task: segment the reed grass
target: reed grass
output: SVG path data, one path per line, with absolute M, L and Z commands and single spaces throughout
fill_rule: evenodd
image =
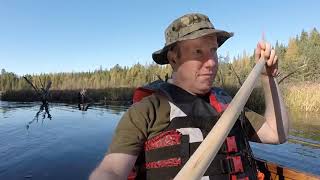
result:
M 304 83 L 306 82 L 299 84 L 286 84 L 282 87 L 283 91 L 284 98 L 287 105 L 290 109 L 309 112 L 320 112 L 320 84 L 318 83 Z
M 320 112 L 320 83 L 314 83 L 306 82 L 298 84 L 281 84 L 281 89 L 286 106 L 291 110 L 310 112 Z M 250 109 L 260 113 L 264 113 L 263 112 L 265 108 L 265 104 L 262 87 L 256 87 L 253 91 L 246 105 Z M 230 85 L 223 88 L 233 97 L 240 88 L 237 86 L 230 86 Z

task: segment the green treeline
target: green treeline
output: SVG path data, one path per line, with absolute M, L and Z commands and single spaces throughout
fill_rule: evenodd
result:
M 35 85 L 39 87 L 48 80 L 52 80 L 52 86 L 51 90 L 75 90 L 84 88 L 87 89 L 102 89 L 116 87 L 136 87 L 151 82 L 160 78 L 165 79 L 166 75 L 171 75 L 171 68 L 169 65 L 161 66 L 153 63 L 144 65 L 138 63 L 131 67 L 123 67 L 116 65 L 109 69 L 100 69 L 92 72 L 54 73 L 35 75 L 26 75 Z M 298 71 L 284 80 L 285 83 L 308 82 L 319 82 L 320 76 L 320 34 L 314 27 L 310 32 L 302 31 L 300 35 L 290 39 L 287 45 L 276 43 L 275 48 L 280 60 L 280 70 L 281 74 L 279 79 L 296 70 Z M 219 71 L 216 78 L 216 82 L 218 86 L 223 86 L 238 85 L 243 82 L 254 65 L 254 55 L 244 52 L 243 54 L 232 59 L 229 57 L 219 57 L 220 63 Z M 31 86 L 21 77 L 15 74 L 2 69 L 0 76 L 0 91 L 17 90 L 31 90 Z
M 109 69 L 99 69 L 92 72 L 52 73 L 36 75 L 26 75 L 33 83 L 36 87 L 41 88 L 49 80 L 53 81 L 50 90 L 50 101 L 57 102 L 77 102 L 77 98 L 78 92 L 82 89 L 87 89 L 90 97 L 94 102 L 107 101 L 130 101 L 134 88 L 151 82 L 160 78 L 165 79 L 171 75 L 172 70 L 169 65 L 161 66 L 154 63 L 143 65 L 138 63 L 130 67 L 116 65 Z M 303 31 L 294 38 L 289 39 L 288 45 L 276 43 L 274 48 L 276 49 L 279 58 L 280 74 L 277 81 L 282 80 L 281 87 L 284 95 L 285 101 L 290 108 L 307 111 L 320 112 L 320 34 L 315 28 L 308 32 Z M 214 86 L 219 86 L 224 88 L 232 95 L 234 95 L 249 73 L 255 65 L 254 55 L 243 51 L 242 55 L 232 58 L 228 57 L 219 57 L 219 69 Z M 0 76 L 0 96 L 3 100 L 18 101 L 30 101 L 37 100 L 38 96 L 24 78 L 6 70 L 2 68 Z M 264 100 L 261 88 L 257 88 L 250 97 L 247 106 L 257 111 L 263 110 Z
M 168 65 L 164 66 L 160 66 L 156 64 L 142 65 L 138 63 L 131 67 L 122 67 L 116 64 L 113 68 L 105 70 L 100 69 L 92 72 L 64 73 L 54 73 L 35 75 L 26 75 L 36 86 L 41 87 L 41 84 L 51 79 L 52 83 L 51 90 L 62 90 L 89 89 L 102 89 L 116 87 L 136 87 L 155 80 L 160 79 L 158 77 L 165 78 L 166 74 L 171 74 L 171 69 Z M 0 91 L 16 90 L 20 90 L 31 89 L 31 86 L 25 81 L 23 77 L 19 77 L 13 73 L 6 72 L 3 68 L 0 77 Z

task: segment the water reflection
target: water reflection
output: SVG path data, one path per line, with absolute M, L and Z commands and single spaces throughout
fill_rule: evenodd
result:
M 289 114 L 290 114 L 290 120 L 291 126 L 290 131 L 290 135 L 303 138 L 313 140 L 311 141 L 316 141 L 320 142 L 320 135 L 319 137 L 320 131 L 320 123 L 319 119 L 320 115 L 319 113 L 308 113 L 299 111 L 295 111 L 291 110 Z
M 106 109 L 108 113 L 114 114 L 116 115 L 120 115 L 128 109 L 128 106 L 122 105 L 117 105 L 106 104 L 102 105 L 99 105 L 95 107 L 100 108 Z
M 44 102 L 43 105 L 42 103 L 38 111 L 32 120 L 27 123 L 26 128 L 29 129 L 30 125 L 35 122 L 37 122 L 38 124 L 39 117 L 41 114 L 42 120 L 41 122 L 43 123 L 44 119 L 47 118 L 50 120 L 52 119 L 52 115 L 50 113 L 49 106 L 48 102 Z
M 91 104 L 89 103 L 82 103 L 84 104 L 79 103 L 78 105 L 78 109 L 82 111 L 87 111 L 89 107 Z
M 29 108 L 37 105 L 37 103 L 31 102 L 14 102 L 0 101 L 0 112 L 5 113 L 12 110 L 21 109 Z
M 320 149 L 320 143 L 319 141 L 311 140 L 313 139 L 308 139 L 300 137 L 289 135 L 288 140 L 288 142 L 297 144 L 301 144 L 303 146 L 307 146 L 311 148 L 315 148 Z
M 87 179 L 90 173 L 102 159 L 106 152 L 116 126 L 123 113 L 127 110 L 128 106 L 97 104 L 92 104 L 89 111 L 79 111 L 76 104 L 50 103 L 47 108 L 48 112 L 46 112 L 46 107 L 38 103 L 30 103 L 27 105 L 22 103 L 0 102 L 0 112 L 5 109 L 9 111 L 4 115 L 0 114 L 0 179 L 44 179 L 48 180 L 63 179 Z M 255 155 L 260 158 L 275 162 L 280 164 L 286 166 L 320 175 L 320 147 L 310 145 L 311 143 L 319 145 L 320 141 L 307 138 L 309 131 L 313 133 L 319 132 L 319 121 L 308 116 L 307 120 L 292 119 L 293 124 L 291 128 L 299 132 L 301 136 L 292 136 L 292 130 L 289 142 L 279 145 L 251 144 Z M 45 122 L 49 117 L 48 113 L 55 120 Z M 30 125 L 30 129 L 26 133 L 25 124 Z M 43 121 L 43 125 L 39 121 Z
M 86 111 L 79 111 L 76 104 L 65 104 L 49 103 L 48 108 L 44 105 L 37 103 L 27 108 L 11 108 L 16 103 L 6 102 L 0 104 L 0 109 L 10 109 L 4 114 L 0 114 L 0 180 L 9 179 L 44 179 L 48 180 L 63 179 L 88 179 L 89 174 L 103 157 L 111 140 L 113 132 L 121 116 L 115 114 L 121 114 L 122 108 L 112 108 L 115 110 L 110 110 L 105 106 L 90 106 L 90 110 Z M 48 121 L 48 119 L 51 115 L 52 121 Z M 26 125 L 29 125 L 29 130 L 26 130 Z

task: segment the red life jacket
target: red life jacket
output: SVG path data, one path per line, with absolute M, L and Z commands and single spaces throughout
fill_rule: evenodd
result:
M 144 143 L 144 150 L 138 157 L 135 168 L 135 173 L 131 173 L 130 179 L 173 179 L 189 158 L 197 148 L 215 124 L 226 107 L 232 98 L 221 89 L 217 88 L 213 88 L 208 96 L 204 99 L 190 94 L 184 90 L 172 84 L 157 82 L 157 88 L 139 88 L 135 91 L 133 101 L 134 103 L 139 101 L 144 97 L 154 93 L 163 95 L 167 98 L 170 105 L 170 124 L 162 133 L 148 140 Z M 249 144 L 242 124 L 244 120 L 242 114 L 235 124 L 218 153 L 205 173 L 203 179 L 229 179 L 233 180 L 240 179 L 257 179 L 256 175 L 257 170 Z

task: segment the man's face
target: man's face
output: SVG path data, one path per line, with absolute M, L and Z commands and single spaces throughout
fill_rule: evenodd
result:
M 197 94 L 199 95 L 207 93 L 210 90 L 218 69 L 218 65 L 217 50 L 218 47 L 217 38 L 215 35 L 209 35 L 192 40 L 180 41 L 178 47 L 180 51 L 180 56 L 177 57 L 176 63 L 174 69 L 176 70 L 175 79 L 175 83 L 179 86 L 183 88 L 193 94 Z

